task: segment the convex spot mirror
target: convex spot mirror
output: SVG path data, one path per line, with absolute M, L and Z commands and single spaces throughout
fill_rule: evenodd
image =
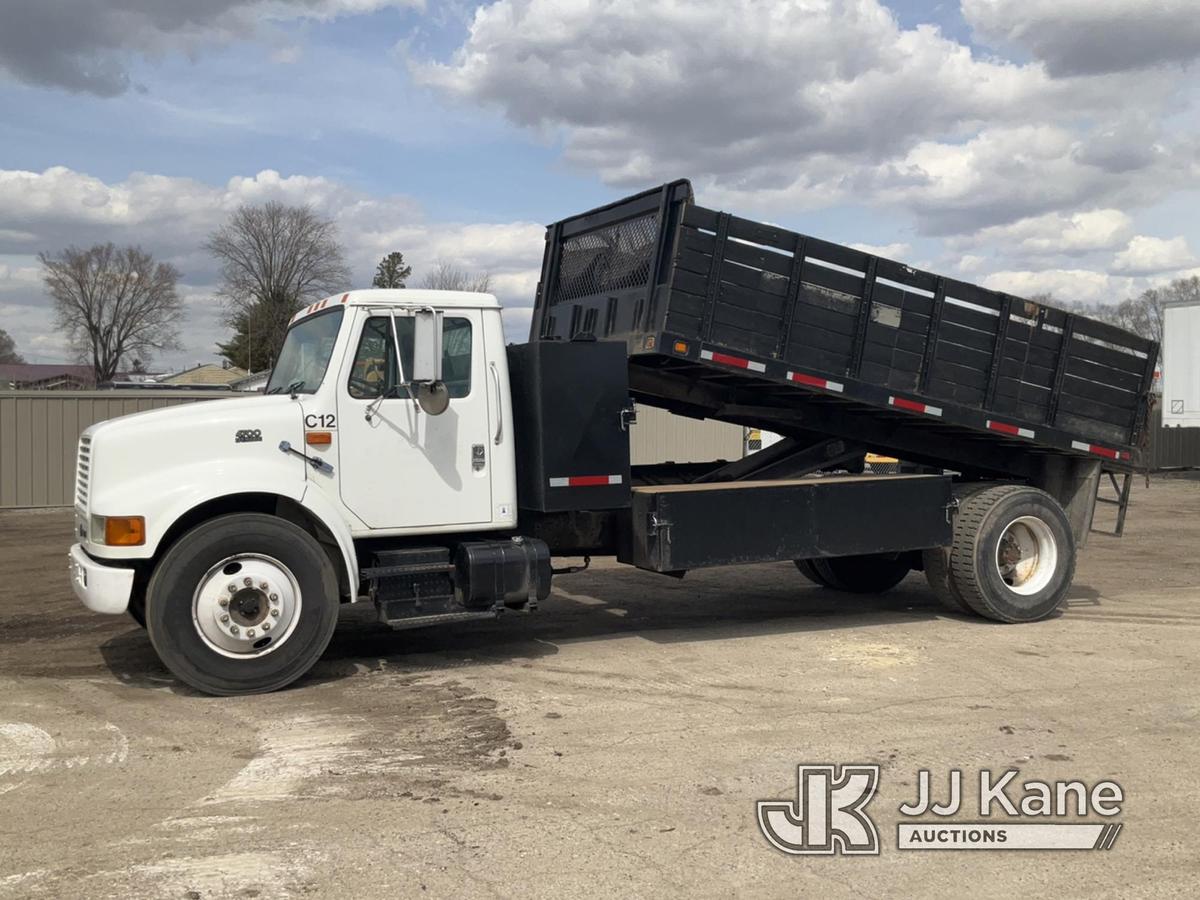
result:
M 416 389 L 416 399 L 421 409 L 431 416 L 438 416 L 445 412 L 449 405 L 450 399 L 449 389 L 442 380 L 417 384 Z

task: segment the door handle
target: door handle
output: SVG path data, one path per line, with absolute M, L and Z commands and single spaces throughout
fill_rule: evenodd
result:
M 496 397 L 496 419 L 497 423 L 494 438 L 494 444 L 498 445 L 501 443 L 503 435 L 503 422 L 502 393 L 500 379 L 495 363 L 490 363 L 490 369 L 495 389 Z

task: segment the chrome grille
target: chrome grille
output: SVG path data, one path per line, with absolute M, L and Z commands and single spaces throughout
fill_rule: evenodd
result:
M 78 447 L 75 489 L 75 497 L 78 505 L 87 510 L 89 482 L 91 463 L 91 436 L 84 435 L 80 439 Z

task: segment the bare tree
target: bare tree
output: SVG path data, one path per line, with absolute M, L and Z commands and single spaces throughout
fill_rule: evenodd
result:
M 428 289 L 487 293 L 490 289 L 490 272 L 472 273 L 448 261 L 443 260 L 437 262 L 434 269 L 423 277 L 421 287 Z
M 1048 299 L 1041 301 L 1115 325 L 1148 340 L 1152 340 L 1161 346 L 1164 332 L 1165 308 L 1168 304 L 1176 302 L 1200 303 L 1200 277 L 1191 276 L 1174 280 L 1162 287 L 1146 289 L 1140 294 L 1115 304 L 1071 302 L 1057 303 L 1048 295 L 1043 295 Z
M 24 358 L 17 352 L 15 343 L 9 334 L 0 328 L 0 364 L 21 364 L 25 362 Z
M 303 305 L 347 287 L 350 277 L 333 221 L 321 217 L 309 206 L 288 206 L 272 201 L 260 206 L 243 205 L 233 213 L 228 222 L 211 234 L 204 247 L 222 262 L 221 294 L 226 302 L 226 324 L 239 332 L 253 323 L 253 346 L 261 346 L 268 358 L 252 360 L 260 368 L 272 366 L 279 353 L 290 320 Z
M 133 246 L 118 248 L 109 242 L 84 250 L 70 246 L 59 255 L 39 254 L 46 288 L 54 301 L 57 326 L 64 332 L 79 360 L 91 363 L 98 383 L 111 379 L 126 356 L 135 355 L 144 360 L 154 353 L 178 347 L 178 323 L 184 311 L 176 287 L 180 274 L 172 264 L 156 262 L 151 254 Z

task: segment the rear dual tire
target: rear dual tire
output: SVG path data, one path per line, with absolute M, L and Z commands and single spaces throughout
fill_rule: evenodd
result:
M 970 486 L 955 492 L 960 505 L 953 526 L 953 544 L 947 548 L 934 548 L 923 552 L 926 576 L 936 596 L 949 609 L 958 612 L 971 612 L 998 622 L 1017 623 L 1038 621 L 1054 614 L 1064 602 L 1074 575 L 1076 553 L 1072 529 L 1063 508 L 1047 493 L 1032 487 L 1010 484 L 991 486 Z

